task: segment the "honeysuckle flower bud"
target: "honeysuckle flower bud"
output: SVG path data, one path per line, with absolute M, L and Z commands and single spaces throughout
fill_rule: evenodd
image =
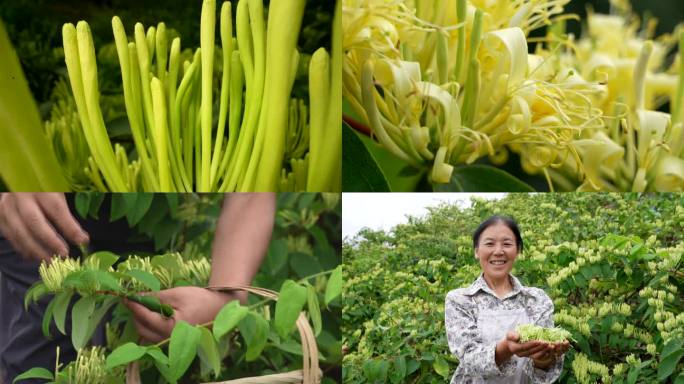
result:
M 78 383 L 99 383 L 106 382 L 109 375 L 106 370 L 105 355 L 104 350 L 100 347 L 93 347 L 91 348 L 84 348 L 79 350 L 75 361 L 71 363 L 65 371 L 65 373 L 69 379 L 69 382 Z
M 539 340 L 551 342 L 561 342 L 571 338 L 571 333 L 561 328 L 556 327 L 554 328 L 546 328 L 537 326 L 533 324 L 524 324 L 516 326 L 516 331 L 520 336 L 520 341 L 525 342 L 533 340 Z
M 70 273 L 77 271 L 81 269 L 81 264 L 79 259 L 77 259 L 66 257 L 65 258 L 59 257 L 53 257 L 50 263 L 43 261 L 38 269 L 42 280 L 49 292 L 54 293 L 62 291 L 62 283 Z
M 631 354 L 626 357 L 626 362 L 629 364 L 633 366 L 635 366 L 641 363 L 641 359 L 637 358 L 634 354 Z
M 624 364 L 620 363 L 617 363 L 613 368 L 613 373 L 615 376 L 619 376 L 623 374 L 624 372 Z

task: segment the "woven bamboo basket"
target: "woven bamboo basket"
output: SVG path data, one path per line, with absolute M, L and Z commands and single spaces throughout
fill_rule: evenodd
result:
M 303 369 L 283 373 L 252 377 L 216 382 L 208 382 L 202 384 L 284 384 L 289 383 L 316 384 L 320 383 L 322 373 L 319 367 L 318 354 L 318 349 L 314 335 L 310 325 L 306 318 L 305 313 L 301 312 L 296 322 L 302 343 L 303 361 Z M 278 293 L 267 289 L 248 286 L 222 286 L 218 287 L 214 286 L 207 287 L 207 289 L 219 291 L 226 291 L 243 290 L 262 297 L 277 301 L 278 297 Z M 126 375 L 126 384 L 141 384 L 140 378 L 139 369 L 137 362 L 133 362 L 127 366 Z

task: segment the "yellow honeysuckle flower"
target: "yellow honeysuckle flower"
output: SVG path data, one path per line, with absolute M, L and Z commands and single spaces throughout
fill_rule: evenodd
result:
M 532 174 L 543 174 L 552 190 L 682 190 L 684 183 L 684 142 L 683 123 L 684 77 L 678 56 L 669 71 L 664 70 L 665 56 L 675 40 L 667 37 L 653 41 L 654 23 L 650 22 L 642 31 L 633 19 L 628 1 L 616 0 L 612 2 L 616 14 L 602 15 L 589 12 L 588 35 L 577 41 L 563 33 L 563 20 L 572 16 L 560 15 L 567 0 L 522 0 L 506 2 L 483 0 L 446 0 L 435 2 L 408 0 L 344 0 L 344 96 L 360 116 L 368 122 L 373 136 L 388 150 L 417 168 L 432 169 L 428 176 L 433 183 L 449 183 L 455 165 L 472 163 L 485 156 L 498 165 L 507 162 L 510 152 L 518 153 L 523 171 Z M 535 28 L 553 23 L 548 34 L 533 54 L 528 53 L 528 33 Z M 653 111 L 668 99 L 674 115 Z M 684 33 L 680 33 L 680 45 L 684 47 Z

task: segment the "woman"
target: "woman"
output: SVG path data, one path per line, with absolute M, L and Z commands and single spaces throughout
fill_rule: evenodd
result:
M 553 303 L 542 289 L 523 286 L 510 272 L 518 254 L 523 248 L 523 243 L 517 223 L 509 217 L 493 216 L 480 224 L 473 235 L 473 246 L 483 272 L 471 286 L 454 290 L 448 293 L 445 303 L 445 319 L 448 342 L 451 352 L 459 358 L 459 365 L 450 383 L 551 383 L 559 377 L 563 363 L 563 354 L 569 347 L 568 342 L 558 343 L 549 343 L 537 341 L 518 343 L 519 335 L 512 330 L 519 324 L 533 323 L 545 327 L 553 327 Z

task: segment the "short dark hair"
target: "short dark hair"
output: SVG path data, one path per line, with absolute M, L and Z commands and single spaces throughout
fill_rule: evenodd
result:
M 478 248 L 479 240 L 481 235 L 484 230 L 493 225 L 501 223 L 507 226 L 513 233 L 516 239 L 516 245 L 519 253 L 523 250 L 523 240 L 522 240 L 519 228 L 515 220 L 512 217 L 495 215 L 490 217 L 484 221 L 479 225 L 475 231 L 472 236 L 474 250 Z

